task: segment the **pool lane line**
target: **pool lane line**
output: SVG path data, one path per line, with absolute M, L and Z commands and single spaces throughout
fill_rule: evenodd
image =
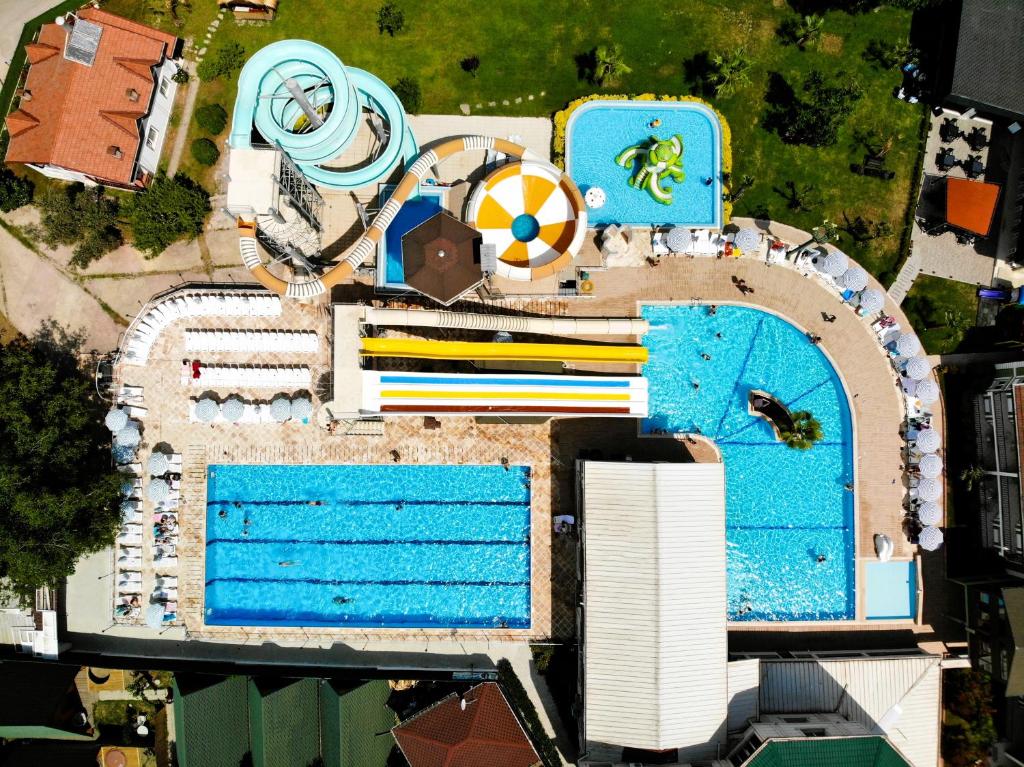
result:
M 310 502 L 320 499 L 298 500 L 259 500 L 237 501 L 242 504 L 242 509 L 253 506 L 318 506 L 322 507 L 341 506 L 397 506 L 400 502 L 404 507 L 415 506 L 484 506 L 488 507 L 503 506 L 530 508 L 530 500 L 471 500 L 455 501 L 426 499 L 416 500 L 397 499 L 367 500 L 329 500 L 317 505 Z M 225 505 L 232 507 L 236 500 L 226 500 L 216 499 L 207 501 L 207 506 L 216 505 Z
M 752 336 L 741 367 L 739 372 L 734 382 L 732 392 L 726 403 L 725 408 L 719 421 L 715 431 L 715 441 L 717 442 L 720 434 L 722 426 L 729 412 L 729 409 L 736 395 L 737 390 L 744 375 L 754 348 L 764 323 L 765 317 L 760 317 L 756 328 Z
M 732 525 L 726 524 L 726 530 L 790 530 L 795 531 L 799 530 L 808 531 L 848 531 L 852 528 L 842 525 L 746 525 L 738 524 Z
M 211 538 L 206 543 L 207 547 L 216 544 L 226 543 L 233 544 L 290 544 L 353 546 L 358 545 L 374 546 L 387 545 L 448 546 L 507 546 L 528 547 L 530 543 L 529 538 L 516 540 L 419 540 L 388 539 L 352 540 L 340 539 L 336 540 L 328 539 L 265 539 L 243 538 Z
M 750 442 L 726 440 L 722 441 L 716 441 L 716 444 L 723 445 L 731 445 L 755 447 L 770 447 L 774 448 L 781 447 L 786 447 L 785 443 L 777 440 L 770 442 Z M 847 442 L 825 441 L 814 442 L 812 447 L 827 447 L 848 446 Z
M 216 583 L 301 583 L 316 585 L 360 585 L 383 586 L 457 586 L 490 587 L 494 586 L 507 587 L 530 587 L 530 581 L 467 581 L 403 580 L 363 580 L 341 579 L 313 579 L 297 578 L 293 579 L 242 577 L 216 577 L 206 581 L 205 585 L 210 586 Z

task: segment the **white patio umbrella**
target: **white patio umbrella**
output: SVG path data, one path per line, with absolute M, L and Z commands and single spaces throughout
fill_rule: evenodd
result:
M 847 272 L 849 267 L 849 260 L 847 256 L 840 251 L 831 251 L 824 259 L 818 262 L 820 270 L 829 275 L 837 278 Z
M 675 252 L 684 252 L 692 241 L 692 235 L 689 229 L 681 227 L 675 227 L 669 231 L 666 237 L 666 244 L 670 251 Z
M 113 408 L 105 415 L 105 424 L 110 431 L 114 433 L 118 432 L 128 424 L 128 414 L 123 410 L 119 408 Z
M 918 537 L 918 543 L 921 548 L 927 551 L 934 551 L 941 547 L 944 539 L 943 533 L 938 527 L 932 526 L 925 526 L 922 530 Z
M 872 288 L 868 288 L 861 293 L 860 300 L 860 307 L 865 313 L 870 314 L 880 311 L 884 308 L 885 300 L 884 294 L 880 291 Z
M 733 245 L 745 252 L 751 251 L 757 248 L 760 242 L 760 235 L 758 231 L 752 228 L 745 228 L 736 233 Z
M 198 420 L 202 422 L 209 423 L 213 422 L 216 418 L 220 410 L 217 402 L 210 398 L 204 397 L 197 401 L 195 407 L 195 415 Z
M 909 357 L 918 353 L 921 348 L 920 342 L 915 333 L 903 333 L 896 339 L 895 346 L 896 353 L 900 356 Z
M 153 603 L 147 608 L 145 621 L 147 626 L 151 628 L 160 628 L 166 611 L 164 603 Z
M 933 453 L 941 447 L 942 443 L 941 437 L 937 430 L 929 428 L 919 431 L 915 441 L 915 445 L 918 450 L 924 453 Z
M 917 511 L 917 516 L 922 525 L 938 525 L 942 520 L 942 510 L 936 502 L 930 501 L 921 504 Z
M 226 399 L 220 408 L 222 416 L 229 422 L 237 423 L 244 415 L 245 407 L 243 400 L 235 395 Z
M 292 414 L 292 410 L 291 403 L 285 395 L 280 395 L 271 400 L 269 407 L 271 416 L 275 422 L 283 423 L 288 420 Z
M 138 425 L 133 422 L 129 422 L 128 424 L 117 432 L 115 436 L 115 441 L 118 446 L 131 447 L 137 447 L 141 440 L 141 436 Z
M 312 404 L 309 398 L 301 396 L 292 400 L 291 405 L 291 413 L 292 417 L 298 420 L 309 418 L 312 414 Z
M 147 489 L 147 497 L 154 502 L 160 502 L 166 500 L 170 494 L 170 486 L 168 482 L 162 479 L 152 479 Z
M 942 493 L 941 484 L 935 479 L 926 478 L 921 480 L 917 488 L 918 492 L 918 496 L 921 501 L 936 501 L 941 497 Z
M 168 458 L 166 454 L 159 452 L 155 452 L 151 454 L 148 463 L 148 470 L 151 475 L 156 476 L 160 476 L 168 472 L 170 466 Z
M 854 267 L 844 271 L 839 281 L 842 286 L 846 289 L 854 291 L 860 291 L 866 289 L 868 282 L 868 274 L 862 267 Z
M 131 445 L 114 444 L 112 448 L 112 453 L 115 463 L 120 464 L 126 464 L 134 462 L 136 456 L 137 446 Z
M 932 369 L 932 364 L 924 357 L 916 356 L 908 359 L 905 366 L 905 374 L 910 378 L 917 381 L 922 380 L 930 374 Z
M 122 516 L 132 514 L 136 509 L 136 503 L 132 501 L 126 501 L 121 501 L 120 508 L 120 512 Z
M 120 491 L 123 496 L 127 497 L 133 494 L 134 490 L 134 486 L 132 481 L 124 481 L 121 485 Z
M 943 461 L 941 457 L 934 453 L 929 453 L 922 456 L 918 464 L 920 473 L 922 477 L 935 479 L 941 476 L 943 467 Z
M 918 383 L 916 390 L 916 397 L 924 404 L 928 404 L 938 401 L 940 394 L 940 390 L 938 385 L 933 379 L 927 378 Z

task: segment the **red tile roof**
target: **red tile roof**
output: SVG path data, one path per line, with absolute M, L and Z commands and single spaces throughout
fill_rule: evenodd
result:
M 407 761 L 413 767 L 532 767 L 540 763 L 540 758 L 508 704 L 497 683 L 486 682 L 470 689 L 462 698 L 467 702 L 464 711 L 458 695 L 452 695 L 396 727 L 392 731 Z
M 950 177 L 947 180 L 947 222 L 952 225 L 984 236 L 989 233 L 996 208 L 1000 189 L 1000 185 L 966 179 Z
M 95 8 L 79 11 L 79 17 L 102 27 L 102 33 L 93 66 L 87 66 L 67 60 L 63 55 L 68 30 L 54 23 L 42 26 L 37 42 L 25 46 L 30 66 L 25 86 L 32 98 L 23 99 L 19 108 L 7 117 L 11 138 L 6 158 L 8 162 L 51 164 L 77 171 L 106 182 L 127 185 L 133 183 L 132 175 L 141 140 L 137 121 L 145 115 L 156 85 L 151 69 L 172 54 L 178 42 L 176 37 Z M 111 152 L 111 146 L 120 148 L 120 158 Z

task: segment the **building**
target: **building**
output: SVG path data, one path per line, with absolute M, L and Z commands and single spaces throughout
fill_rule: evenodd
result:
M 1024 37 L 1024 6 L 1017 0 L 963 0 L 959 18 L 955 58 L 948 100 L 954 104 L 1003 118 L 1018 119 L 1024 116 L 1024 61 L 1018 56 L 999 55 L 999 51 L 1013 50 Z
M 80 669 L 76 666 L 61 666 L 50 663 L 18 662 L 7 661 L 0 664 L 0 739 L 44 739 L 90 741 L 95 738 L 74 680 Z
M 6 118 L 10 139 L 5 161 L 25 164 L 52 178 L 128 188 L 143 187 L 157 171 L 177 88 L 173 79 L 182 42 L 173 36 L 92 7 L 54 23 L 42 25 L 37 38 L 26 46 L 29 67 L 17 109 Z
M 1018 658 L 1017 650 L 1024 645 L 1024 587 L 1009 579 L 973 578 L 956 580 L 963 587 L 964 607 L 962 621 L 967 633 L 969 655 L 972 667 L 989 674 L 997 697 L 1015 697 L 1024 695 L 1024 651 Z
M 975 429 L 977 466 L 985 472 L 976 485 L 979 501 L 981 544 L 1002 557 L 1008 570 L 1013 574 L 1024 577 L 1024 519 L 1022 513 L 1020 466 L 1020 436 L 1024 427 L 1022 409 L 1024 405 L 1024 363 L 997 364 L 995 378 L 984 392 L 975 398 Z

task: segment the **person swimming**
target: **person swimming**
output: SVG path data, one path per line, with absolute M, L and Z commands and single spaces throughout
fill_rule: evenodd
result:
M 825 554 L 818 554 L 816 558 L 816 562 L 819 564 L 825 563 L 827 560 L 827 558 Z
M 285 561 L 281 561 L 277 564 L 282 567 L 287 567 L 294 566 L 300 563 L 296 561 L 289 560 Z
M 404 506 L 404 501 L 398 501 L 395 506 L 395 510 L 399 512 L 403 510 Z
M 235 501 L 234 500 L 233 505 L 235 508 L 241 508 L 242 506 L 241 502 L 237 501 Z
M 228 512 L 227 511 L 222 509 L 218 513 L 218 517 L 222 519 L 226 518 L 228 516 Z
M 336 604 L 340 605 L 345 604 L 352 603 L 353 599 L 348 597 L 339 595 L 334 597 L 332 601 Z
M 312 501 L 307 501 L 308 505 L 315 506 L 322 506 L 324 501 L 320 500 L 310 500 Z

